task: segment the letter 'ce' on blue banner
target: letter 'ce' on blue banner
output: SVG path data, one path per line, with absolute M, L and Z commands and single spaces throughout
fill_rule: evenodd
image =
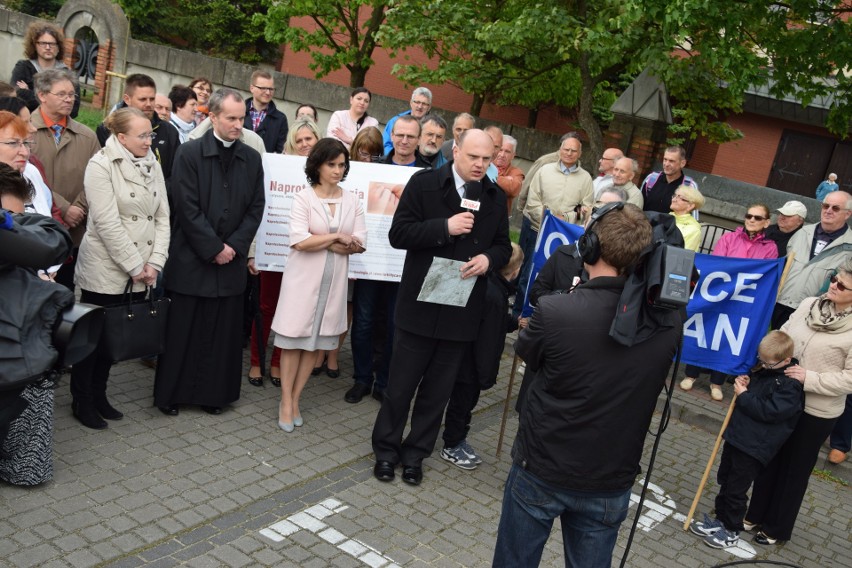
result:
M 695 254 L 695 265 L 701 275 L 687 307 L 688 318 L 684 326 L 683 354 L 681 359 L 686 363 L 731 374 L 746 374 L 756 361 L 758 344 L 767 333 L 777 294 L 777 290 L 785 259 L 769 260 L 744 259 Z
M 533 309 L 529 302 L 529 292 L 542 267 L 553 252 L 560 246 L 575 243 L 584 232 L 584 227 L 566 222 L 552 215 L 549 210 L 545 210 L 536 243 L 530 275 L 527 288 L 524 292 L 524 302 L 521 315 L 526 318 L 532 315 Z

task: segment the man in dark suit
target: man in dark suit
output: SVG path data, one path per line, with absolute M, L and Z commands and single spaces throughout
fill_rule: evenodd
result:
M 240 141 L 245 110 L 243 98 L 233 89 L 221 89 L 211 96 L 209 103 L 212 128 L 199 139 L 189 141 L 179 147 L 176 157 L 173 181 L 174 220 L 168 261 L 164 271 L 164 285 L 171 302 L 166 338 L 167 350 L 160 358 L 155 381 L 154 403 L 166 415 L 177 415 L 179 405 L 192 404 L 199 405 L 210 414 L 220 414 L 223 407 L 239 398 L 242 366 L 242 345 L 241 328 L 248 250 L 262 218 L 265 202 L 261 157 L 256 151 Z
M 422 480 L 422 460 L 433 452 L 443 414 L 463 357 L 476 334 L 484 304 L 488 271 L 501 269 L 511 255 L 505 197 L 499 187 L 484 176 L 494 152 L 491 136 L 480 130 L 468 130 L 454 150 L 454 161 L 436 170 L 425 170 L 414 175 L 405 188 L 389 232 L 392 247 L 407 250 L 398 296 L 395 318 L 396 330 L 389 382 L 373 431 L 372 439 L 376 462 L 373 475 L 381 481 L 393 480 L 395 465 L 402 463 L 402 481 L 417 486 Z M 460 278 L 477 278 L 466 306 L 460 307 L 418 301 L 418 295 L 427 272 L 436 257 L 461 261 Z M 413 398 L 414 404 L 410 433 L 403 441 L 402 436 Z

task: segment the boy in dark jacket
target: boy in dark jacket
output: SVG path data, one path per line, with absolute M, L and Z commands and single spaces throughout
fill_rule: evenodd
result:
M 512 320 L 509 310 L 509 296 L 515 291 L 512 282 L 516 278 L 523 260 L 523 252 L 517 244 L 512 243 L 512 254 L 508 262 L 499 272 L 493 270 L 488 276 L 485 304 L 476 340 L 472 343 L 468 354 L 463 361 L 445 414 L 444 447 L 441 453 L 442 458 L 462 469 L 469 470 L 475 469 L 482 460 L 466 440 L 472 417 L 472 412 L 479 400 L 480 391 L 489 389 L 495 385 L 507 333 Z
M 758 364 L 749 376 L 743 375 L 736 378 L 734 389 L 738 397 L 728 426 L 724 434 L 725 441 L 717 477 L 720 489 L 715 501 L 715 519 L 705 513 L 703 521 L 691 523 L 690 530 L 703 538 L 708 546 L 722 549 L 734 546 L 739 542 L 739 531 L 753 529 L 754 525 L 744 520 L 747 504 L 747 492 L 756 477 L 777 452 L 792 432 L 803 409 L 804 401 L 803 387 L 800 382 L 785 375 L 784 369 L 799 362 L 793 358 L 793 341 L 785 332 L 771 330 L 758 346 Z

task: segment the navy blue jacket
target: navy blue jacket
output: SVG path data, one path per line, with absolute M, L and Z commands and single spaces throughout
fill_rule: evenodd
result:
M 794 429 L 804 406 L 803 385 L 798 381 L 785 375 L 784 368 L 766 369 L 750 373 L 750 380 L 747 391 L 737 397 L 736 404 L 724 437 L 728 443 L 766 465 L 782 446 Z M 799 363 L 794 358 L 791 365 Z
M 255 132 L 263 139 L 266 152 L 271 153 L 282 153 L 288 134 L 288 122 L 286 117 L 275 105 L 271 100 L 266 110 L 266 115 Z M 244 128 L 255 131 L 252 127 L 252 122 L 250 111 L 253 99 L 250 98 L 245 101 L 246 105 L 246 115 L 244 121 Z

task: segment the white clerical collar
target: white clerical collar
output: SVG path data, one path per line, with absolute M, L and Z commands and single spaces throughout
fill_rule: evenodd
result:
M 216 139 L 218 140 L 223 144 L 225 148 L 229 148 L 233 145 L 235 141 L 227 141 L 223 139 L 219 136 L 218 135 L 215 130 L 213 130 L 213 134 Z

